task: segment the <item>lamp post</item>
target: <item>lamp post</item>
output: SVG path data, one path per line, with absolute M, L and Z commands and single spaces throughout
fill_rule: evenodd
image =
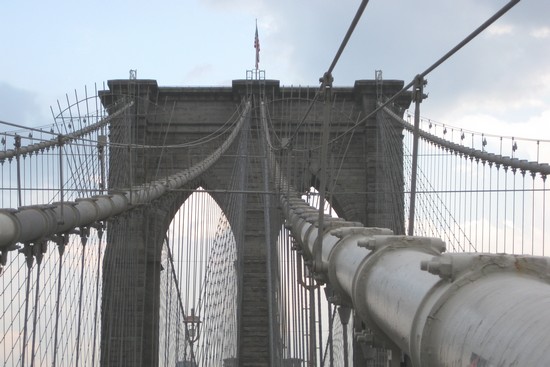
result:
M 190 345 L 191 353 L 191 366 L 195 366 L 195 359 L 193 347 L 193 344 L 199 340 L 200 334 L 200 324 L 202 323 L 199 316 L 195 314 L 195 309 L 191 307 L 191 314 L 185 317 L 184 319 L 186 339 Z

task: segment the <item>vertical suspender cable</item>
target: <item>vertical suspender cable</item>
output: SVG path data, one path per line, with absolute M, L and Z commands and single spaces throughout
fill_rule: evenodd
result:
M 57 288 L 57 294 L 55 316 L 55 325 L 54 336 L 53 353 L 53 357 L 52 366 L 57 366 L 58 341 L 59 319 L 61 298 L 62 276 L 63 255 L 68 239 L 67 235 L 61 235 L 58 239 L 59 265 L 58 269 Z
M 475 199 L 476 204 L 475 217 L 476 218 L 475 223 L 475 242 L 477 247 L 479 242 L 478 240 L 479 232 L 478 228 L 479 226 L 479 217 L 480 219 L 479 212 L 479 191 L 480 193 L 479 186 L 480 178 L 479 173 L 479 169 L 480 167 L 479 162 L 480 162 L 479 158 L 475 158 L 476 164 L 476 201 Z
M 170 304 L 169 304 L 171 293 L 169 290 L 170 285 L 170 281 L 169 277 L 171 272 L 166 269 L 166 275 L 164 278 L 165 283 L 164 285 L 166 294 L 164 294 L 165 299 L 164 300 L 165 305 L 164 306 L 164 365 L 168 367 L 168 360 L 169 356 L 168 353 L 169 349 L 168 345 L 169 336 L 170 314 L 169 312 Z M 168 246 L 168 240 L 169 239 L 165 238 L 163 246 Z M 167 263 L 165 267 L 169 267 L 173 269 L 172 264 Z M 159 283 L 162 284 L 162 278 Z M 162 302 L 162 298 L 160 301 Z M 160 339 L 160 332 L 159 337 Z
M 87 229 L 81 227 L 81 242 L 82 246 L 81 257 L 80 287 L 79 293 L 78 308 L 78 321 L 77 328 L 76 351 L 76 366 L 79 366 L 80 350 L 81 329 L 82 325 L 82 302 L 84 286 L 84 279 L 85 257 L 85 252 L 87 240 Z
M 33 367 L 35 358 L 36 347 L 35 343 L 37 330 L 36 329 L 38 317 L 38 307 L 40 291 L 40 278 L 42 258 L 42 243 L 36 243 L 33 247 L 34 252 L 36 256 L 37 270 L 35 290 L 34 308 L 33 317 L 33 330 L 31 356 L 30 366 Z
M 496 214 L 495 225 L 495 252 L 499 253 L 498 245 L 499 247 L 499 230 L 498 226 L 499 222 L 499 204 L 500 198 L 499 200 L 500 192 L 500 164 L 497 163 L 495 166 L 496 168 L 496 200 L 496 206 L 495 210 Z
M 532 182 L 532 199 L 531 228 L 531 243 L 532 241 L 531 248 L 531 255 L 534 255 L 534 245 L 535 233 L 534 229 L 535 225 L 535 186 L 536 172 L 531 172 Z
M 99 303 L 100 282 L 101 268 L 101 248 L 103 233 L 103 225 L 101 224 L 97 231 L 98 239 L 98 253 L 97 257 L 96 280 L 95 291 L 96 293 L 95 306 L 93 322 L 94 323 L 93 330 L 93 336 L 92 359 L 92 366 L 95 366 L 96 349 L 97 335 L 97 326 Z
M 30 281 L 32 270 L 33 257 L 32 252 L 32 247 L 28 244 L 24 244 L 23 252 L 25 256 L 27 265 L 27 273 L 26 284 L 25 301 L 24 324 L 23 339 L 21 357 L 21 366 L 25 367 L 25 362 L 26 350 L 28 327 L 27 329 L 28 311 L 29 307 L 30 285 Z
M 317 316 L 319 321 L 318 322 L 318 333 L 319 355 L 319 360 L 322 364 L 323 358 L 323 338 L 322 340 L 323 333 L 322 322 L 323 316 L 322 318 L 321 301 L 321 295 L 320 288 L 316 287 L 318 288 L 314 288 L 317 290 Z
M 542 217 L 542 256 L 545 256 L 545 236 L 546 216 L 546 181 L 547 175 L 545 174 L 541 174 L 541 175 L 543 182 L 543 195 L 542 206 L 543 204 L 542 212 L 543 210 Z
M 504 249 L 503 247 L 503 252 L 506 253 L 507 237 L 507 210 L 508 184 L 508 166 L 504 165 L 503 167 L 504 171 L 504 176 L 505 180 L 504 185 L 504 228 L 503 243 Z
M 512 209 L 512 248 L 511 253 L 516 253 L 515 250 L 515 242 L 516 220 L 516 187 L 517 175 L 516 177 L 517 168 L 513 166 L 512 170 L 513 184 L 513 195 L 512 200 L 513 204 Z
M 268 309 L 269 327 L 269 340 L 270 362 L 271 366 L 275 366 L 274 325 L 273 294 L 272 271 L 273 273 L 272 259 L 271 226 L 270 210 L 271 204 L 271 200 L 269 192 L 268 154 L 269 144 L 262 144 L 264 147 L 262 162 L 264 197 L 264 224 L 266 248 L 267 276 Z M 262 123 L 260 125 L 265 129 L 267 125 L 265 119 L 264 102 L 260 101 Z M 267 136 L 267 130 L 263 136 Z
M 462 158 L 463 158 L 463 154 L 459 152 L 458 156 L 459 166 L 458 168 L 459 176 L 458 182 L 459 181 L 458 205 L 458 220 L 459 240 L 459 245 L 464 252 L 465 250 L 464 244 L 466 243 L 466 239 L 464 235 L 464 228 L 463 223 L 462 210 L 462 195 L 466 196 L 465 192 L 466 188 L 462 186 L 463 181 L 462 178 L 462 174 L 464 170 Z
M 329 343 L 328 347 L 329 351 L 329 366 L 332 367 L 334 366 L 334 337 L 333 339 L 334 331 L 334 318 L 336 313 L 336 309 L 335 307 L 333 311 L 332 309 L 332 303 L 329 302 L 328 305 L 329 327 L 329 334 L 328 339 Z
M 482 188 L 483 192 L 482 193 L 482 198 L 481 219 L 482 217 L 481 223 L 482 221 L 481 230 L 481 235 L 482 239 L 481 244 L 481 252 L 484 252 L 485 236 L 485 200 L 486 202 L 485 195 L 486 191 L 487 191 L 485 186 L 486 178 L 485 180 L 486 172 L 486 161 L 482 159 Z
M 523 169 L 521 169 L 522 179 L 522 220 L 521 249 L 521 254 L 524 254 L 524 245 L 525 225 L 525 175 L 526 171 Z
M 325 107 L 324 114 L 324 120 L 321 138 L 320 175 L 319 198 L 318 223 L 318 240 L 314 246 L 313 253 L 314 257 L 313 262 L 313 272 L 320 270 L 321 264 L 322 242 L 321 240 L 324 229 L 324 213 L 325 197 L 327 181 L 327 159 L 331 108 L 331 92 L 333 79 L 331 73 L 326 73 L 323 78 L 324 98 Z M 316 365 L 316 343 L 315 320 L 315 309 L 314 288 L 310 292 L 310 364 Z
M 414 82 L 413 99 L 415 103 L 414 126 L 413 141 L 412 164 L 411 185 L 409 216 L 408 235 L 413 237 L 414 233 L 415 206 L 416 196 L 416 188 L 418 157 L 418 148 L 420 116 L 420 104 L 424 98 L 423 89 L 425 82 L 422 76 L 417 75 Z
M 22 204 L 21 181 L 20 152 L 19 152 L 21 145 L 21 138 L 18 134 L 15 137 L 15 141 L 16 159 L 17 178 L 18 200 L 18 207 L 20 207 L 24 204 Z

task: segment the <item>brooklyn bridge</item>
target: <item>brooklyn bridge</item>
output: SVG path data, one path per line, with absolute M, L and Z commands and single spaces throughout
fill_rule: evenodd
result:
M 150 79 L 115 79 L 98 88 L 76 92 L 52 109 L 53 124 L 37 128 L 2 122 L 0 153 L 0 255 L 0 358 L 6 366 L 284 366 L 543 366 L 550 360 L 550 294 L 546 223 L 547 141 L 494 135 L 447 125 L 420 116 L 427 75 L 513 6 L 514 0 L 440 59 L 409 82 L 384 78 L 381 71 L 348 87 L 333 86 L 332 71 L 361 14 L 361 7 L 333 62 L 316 86 L 285 86 L 258 68 L 222 87 L 165 87 Z

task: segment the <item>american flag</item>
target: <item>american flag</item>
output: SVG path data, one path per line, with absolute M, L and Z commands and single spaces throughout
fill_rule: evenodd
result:
M 258 69 L 260 58 L 259 54 L 260 50 L 260 44 L 258 35 L 258 31 L 257 24 L 256 25 L 255 37 L 254 42 L 254 48 L 256 49 L 256 53 L 255 66 L 256 70 Z

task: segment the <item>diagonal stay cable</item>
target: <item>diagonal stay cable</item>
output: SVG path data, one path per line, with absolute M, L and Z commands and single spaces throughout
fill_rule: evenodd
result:
M 349 28 L 330 66 L 326 73 L 331 74 L 335 67 L 353 32 L 359 21 L 369 1 L 367 0 L 363 0 L 358 9 L 354 18 L 351 23 Z
M 359 21 L 369 1 L 370 0 L 363 0 L 358 9 L 349 27 L 347 32 L 336 53 L 331 64 L 328 69 L 325 75 L 330 75 L 334 69 L 349 40 Z M 289 140 L 289 145 L 297 134 L 301 126 L 309 114 L 314 104 L 320 95 L 318 90 L 303 116 Z M 320 88 L 322 91 L 322 86 Z
M 470 34 L 438 60 L 425 70 L 419 74 L 410 82 L 399 91 L 360 120 L 353 126 L 328 142 L 332 144 L 342 136 L 350 132 L 360 126 L 364 124 L 365 121 L 377 113 L 383 108 L 389 105 L 405 92 L 413 86 L 418 77 L 424 78 L 426 76 L 461 49 L 463 47 L 476 37 L 493 23 L 501 17 L 521 0 L 511 0 L 507 4 Z M 321 147 L 316 147 L 312 149 L 318 149 Z
M 165 242 L 167 250 L 168 259 L 171 266 L 170 266 L 174 283 L 179 309 L 185 320 L 187 314 L 184 305 L 183 307 L 183 302 L 180 289 L 178 278 L 176 273 L 174 269 L 175 269 L 172 251 L 171 250 L 170 243 L 167 237 L 165 237 Z M 191 343 L 189 340 L 189 332 L 187 322 L 184 322 L 186 333 L 185 335 L 187 343 Z M 191 347 L 192 360 L 194 359 L 193 350 Z

